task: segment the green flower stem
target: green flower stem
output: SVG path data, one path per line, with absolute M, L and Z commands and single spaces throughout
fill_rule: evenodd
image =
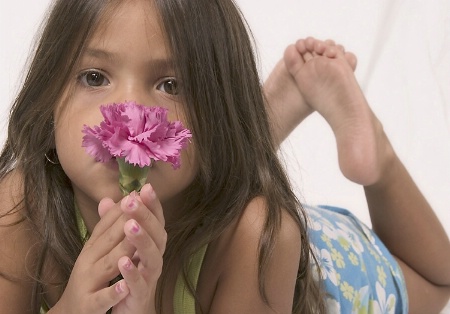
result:
M 141 192 L 140 191 L 144 184 L 145 185 L 150 167 L 151 166 L 140 167 L 126 162 L 124 158 L 116 158 L 119 166 L 119 182 L 120 188 L 124 196 L 129 194 L 133 191 Z

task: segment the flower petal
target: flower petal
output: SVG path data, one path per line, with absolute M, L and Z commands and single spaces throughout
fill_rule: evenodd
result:
M 85 147 L 87 153 L 95 158 L 96 161 L 102 162 L 106 162 L 110 160 L 111 156 L 108 149 L 104 147 L 102 139 L 99 135 L 100 131 L 98 127 L 93 127 L 96 129 L 93 129 L 85 125 L 82 132 L 86 135 L 83 136 L 82 147 Z
M 140 167 L 148 166 L 151 164 L 151 160 L 150 156 L 146 150 L 142 148 L 140 144 L 136 143 L 129 142 L 129 144 L 126 151 L 124 151 L 125 155 L 125 161 L 131 164 L 137 165 Z
M 142 167 L 150 165 L 153 160 L 170 162 L 174 169 L 180 167 L 181 155 L 181 150 L 186 147 L 192 135 L 190 131 L 184 127 L 180 121 L 170 122 L 167 119 L 168 109 L 161 107 L 148 107 L 136 104 L 135 102 L 124 102 L 126 103 L 113 104 L 101 106 L 100 110 L 104 118 L 100 125 L 93 128 L 85 126 L 82 132 L 85 133 L 82 145 L 88 153 L 94 156 L 99 161 L 106 161 L 114 157 L 124 157 L 126 162 Z

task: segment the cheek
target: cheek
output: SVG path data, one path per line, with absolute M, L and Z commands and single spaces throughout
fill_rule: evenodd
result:
M 86 106 L 84 100 L 77 97 L 73 96 L 67 104 L 57 110 L 55 116 L 55 143 L 61 154 L 66 155 L 70 158 L 73 153 L 77 157 L 82 153 L 87 155 L 81 145 L 83 136 L 82 130 L 84 125 L 88 125 L 92 127 L 95 125 L 99 125 L 103 117 L 102 116 L 98 106 L 93 105 L 91 106 Z
M 92 121 L 92 115 L 76 114 L 68 114 L 60 116 L 55 126 L 55 144 L 61 166 L 71 182 L 74 190 L 77 201 L 84 204 L 87 202 L 96 203 L 103 197 L 110 197 L 116 201 L 120 200 L 121 196 L 118 181 L 118 173 L 116 168 L 108 164 L 100 163 L 96 162 L 93 157 L 88 154 L 82 146 L 82 139 L 83 137 L 82 128 L 84 124 L 93 126 L 98 124 L 100 120 Z
M 198 163 L 196 159 L 192 143 L 182 153 L 181 167 L 174 170 L 169 163 L 161 162 L 157 162 L 154 168 L 150 171 L 148 180 L 155 190 L 159 198 L 162 203 L 176 199 L 178 195 L 186 189 L 193 181 L 198 171 Z
M 82 134 L 78 124 L 73 121 L 62 119 L 61 118 L 55 126 L 55 143 L 56 149 L 61 166 L 72 182 L 77 173 L 80 173 L 84 166 L 84 160 L 86 159 L 87 155 L 81 146 Z
M 81 146 L 81 135 L 77 135 L 72 132 L 66 132 L 65 131 L 63 135 L 61 131 L 60 134 L 56 134 L 58 132 L 55 132 L 55 139 L 56 150 L 58 154 L 58 157 L 62 165 L 67 164 L 75 163 L 81 159 L 86 154 Z
M 92 117 L 82 112 L 68 109 L 61 111 L 55 120 L 55 142 L 56 148 L 61 165 L 66 173 L 71 179 L 83 170 L 89 162 L 90 157 L 82 146 L 82 140 L 83 136 L 82 129 L 84 124 L 92 125 L 91 124 Z
M 75 152 L 80 150 L 81 146 L 81 141 L 82 135 L 80 126 L 76 119 L 71 119 L 69 115 L 65 114 L 61 114 L 55 122 L 55 143 L 58 154 L 62 159 L 66 156 L 71 156 Z

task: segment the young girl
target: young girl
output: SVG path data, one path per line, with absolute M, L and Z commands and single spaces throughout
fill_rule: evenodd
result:
M 335 130 L 343 173 L 357 182 L 365 184 L 375 230 L 397 258 L 406 280 L 411 312 L 436 312 L 448 298 L 450 280 L 448 239 L 423 198 L 394 154 L 377 121 L 370 112 L 352 76 L 353 57 L 332 44 L 308 39 L 288 48 L 286 55 L 267 82 L 266 95 L 272 109 L 275 134 L 273 140 L 246 27 L 232 1 L 190 0 L 131 0 L 127 1 L 57 1 L 50 15 L 25 83 L 12 109 L 7 140 L 1 157 L 0 262 L 0 312 L 22 313 L 35 312 L 48 307 L 50 313 L 104 313 L 112 307 L 114 313 L 175 313 L 204 312 L 243 313 L 252 312 L 307 313 L 325 312 L 325 290 L 314 281 L 306 214 L 296 199 L 276 155 L 276 146 L 311 110 L 318 110 Z M 82 126 L 98 124 L 101 119 L 100 104 L 128 101 L 167 107 L 172 119 L 182 120 L 193 133 L 193 141 L 183 155 L 180 170 L 158 162 L 153 166 L 142 192 L 121 198 L 116 163 L 97 163 L 81 148 Z M 123 280 L 110 284 L 121 273 Z M 362 149 L 367 159 L 357 158 Z M 330 92 L 323 95 L 320 86 Z
M 276 155 L 276 148 L 271 138 L 260 85 L 245 24 L 231 1 L 198 0 L 194 1 L 69 1 L 56 1 L 49 16 L 24 85 L 12 109 L 7 139 L 1 158 L 1 258 L 0 300 L 1 312 L 24 313 L 49 308 L 49 313 L 104 313 L 112 307 L 115 313 L 185 312 L 183 298 L 195 284 L 197 309 L 206 312 L 242 313 L 246 312 L 291 311 L 297 278 L 298 295 L 295 299 L 296 311 L 308 312 L 320 305 L 321 300 L 309 267 L 309 249 L 303 216 L 297 213 L 299 206 Z M 173 170 L 170 165 L 157 162 L 150 170 L 148 182 L 137 197 L 134 193 L 123 199 L 118 184 L 118 172 L 116 162 L 98 163 L 81 148 L 83 125 L 97 125 L 101 120 L 99 105 L 126 101 L 169 108 L 170 120 L 180 120 L 192 131 L 193 141 L 183 153 L 180 170 Z M 197 265 L 190 265 L 192 254 L 205 251 L 200 277 L 183 281 L 183 275 Z M 121 273 L 123 280 L 110 284 Z M 87 230 L 88 240 L 82 230 L 84 225 Z

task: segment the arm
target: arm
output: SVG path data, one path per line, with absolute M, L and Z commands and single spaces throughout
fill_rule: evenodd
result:
M 33 252 L 29 255 L 29 251 L 35 243 L 33 235 L 27 221 L 15 224 L 23 218 L 20 209 L 12 214 L 7 214 L 10 209 L 17 203 L 15 199 L 18 194 L 19 189 L 14 176 L 9 175 L 0 184 L 0 197 L 1 201 L 0 216 L 0 274 L 4 274 L 11 278 L 6 278 L 0 275 L 0 313 L 29 313 L 32 290 L 32 283 L 27 272 L 33 272 L 32 266 L 29 262 L 34 260 Z
M 291 313 L 295 283 L 299 263 L 301 246 L 299 229 L 289 214 L 283 213 L 281 228 L 268 269 L 265 282 L 267 295 L 270 307 L 264 302 L 259 292 L 258 279 L 258 244 L 265 217 L 264 200 L 256 199 L 249 204 L 239 221 L 222 235 L 212 254 L 216 256 L 215 261 L 209 264 L 221 270 L 216 289 L 208 313 Z M 199 280 L 206 280 L 202 276 Z M 209 274 L 207 268 L 205 274 Z

